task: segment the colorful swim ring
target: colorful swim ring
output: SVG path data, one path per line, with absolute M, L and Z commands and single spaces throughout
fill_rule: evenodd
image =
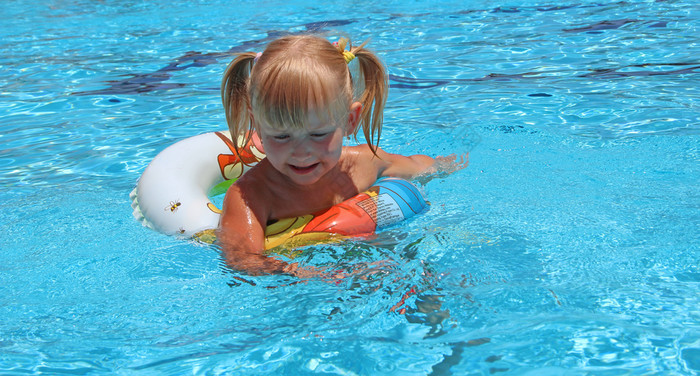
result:
M 134 217 L 146 226 L 166 234 L 210 240 L 219 223 L 221 211 L 210 199 L 225 193 L 226 189 L 246 171 L 266 156 L 258 138 L 254 136 L 247 145 L 236 153 L 228 131 L 207 133 L 188 138 L 171 145 L 156 156 L 147 167 L 130 195 Z M 333 237 L 357 236 L 371 234 L 379 228 L 393 224 L 424 211 L 427 207 L 427 203 L 418 189 L 408 181 L 396 178 L 382 178 L 367 190 L 321 213 L 280 220 L 267 226 L 266 231 L 265 248 L 269 249 L 285 244 L 303 244 L 313 241 L 320 241 Z

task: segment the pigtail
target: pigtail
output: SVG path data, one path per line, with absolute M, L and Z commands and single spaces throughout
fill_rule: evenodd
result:
M 376 154 L 380 138 L 383 119 L 383 114 L 388 92 L 388 82 L 386 72 L 384 66 L 379 58 L 372 52 L 364 48 L 366 42 L 361 45 L 356 47 L 350 47 L 350 52 L 354 55 L 358 62 L 360 75 L 357 79 L 361 80 L 364 89 L 357 100 L 363 105 L 360 118 L 364 136 L 371 150 Z
M 238 55 L 228 66 L 223 77 L 221 87 L 221 95 L 227 123 L 230 131 L 236 155 L 240 158 L 239 149 L 248 143 L 252 134 L 253 128 L 252 117 L 250 111 L 251 107 L 250 98 L 248 92 L 248 83 L 251 71 L 257 54 L 249 51 Z

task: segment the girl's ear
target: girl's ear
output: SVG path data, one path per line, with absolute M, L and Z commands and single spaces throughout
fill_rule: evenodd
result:
M 362 104 L 359 102 L 355 102 L 351 104 L 350 109 L 346 131 L 346 136 L 354 135 L 357 127 L 360 121 L 360 117 L 362 110 Z

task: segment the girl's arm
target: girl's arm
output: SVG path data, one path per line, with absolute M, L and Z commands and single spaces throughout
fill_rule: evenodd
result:
M 224 201 L 222 214 L 217 235 L 217 241 L 221 247 L 228 265 L 233 269 L 244 271 L 253 275 L 286 273 L 291 266 L 282 261 L 263 255 L 264 250 L 265 212 L 264 207 L 251 205 L 251 203 L 262 203 L 266 201 L 247 196 L 238 185 L 234 184 L 227 192 Z
M 259 207 L 257 211 L 247 202 L 262 202 L 258 196 L 256 201 L 242 193 L 240 187 L 234 184 L 228 191 L 224 200 L 223 210 L 217 234 L 217 241 L 223 252 L 228 266 L 235 270 L 243 271 L 251 275 L 279 274 L 283 273 L 302 278 L 318 276 L 337 278 L 343 275 L 333 271 L 329 272 L 311 267 L 301 267 L 296 263 L 287 263 L 264 254 L 264 236 L 265 228 L 262 224 L 264 216 L 260 214 L 265 212 Z
M 407 179 L 411 179 L 417 176 L 431 174 L 441 172 L 450 173 L 466 167 L 468 163 L 468 158 L 463 158 L 457 159 L 455 155 L 433 158 L 429 156 L 419 154 L 408 156 L 388 153 L 378 148 L 376 161 L 379 165 L 379 177 L 389 176 Z
M 382 153 L 383 154 L 377 153 L 384 161 L 388 162 L 388 166 L 382 171 L 381 176 L 387 176 L 398 177 L 406 179 L 410 179 L 416 176 L 423 174 L 431 169 L 435 162 L 433 158 L 426 155 L 417 155 L 405 156 L 396 154 Z

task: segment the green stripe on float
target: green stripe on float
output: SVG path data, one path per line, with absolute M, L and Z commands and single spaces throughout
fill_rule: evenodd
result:
M 217 184 L 211 188 L 208 194 L 209 197 L 215 197 L 222 194 L 225 194 L 228 189 L 236 180 L 237 179 L 233 179 L 229 180 L 225 180 Z

